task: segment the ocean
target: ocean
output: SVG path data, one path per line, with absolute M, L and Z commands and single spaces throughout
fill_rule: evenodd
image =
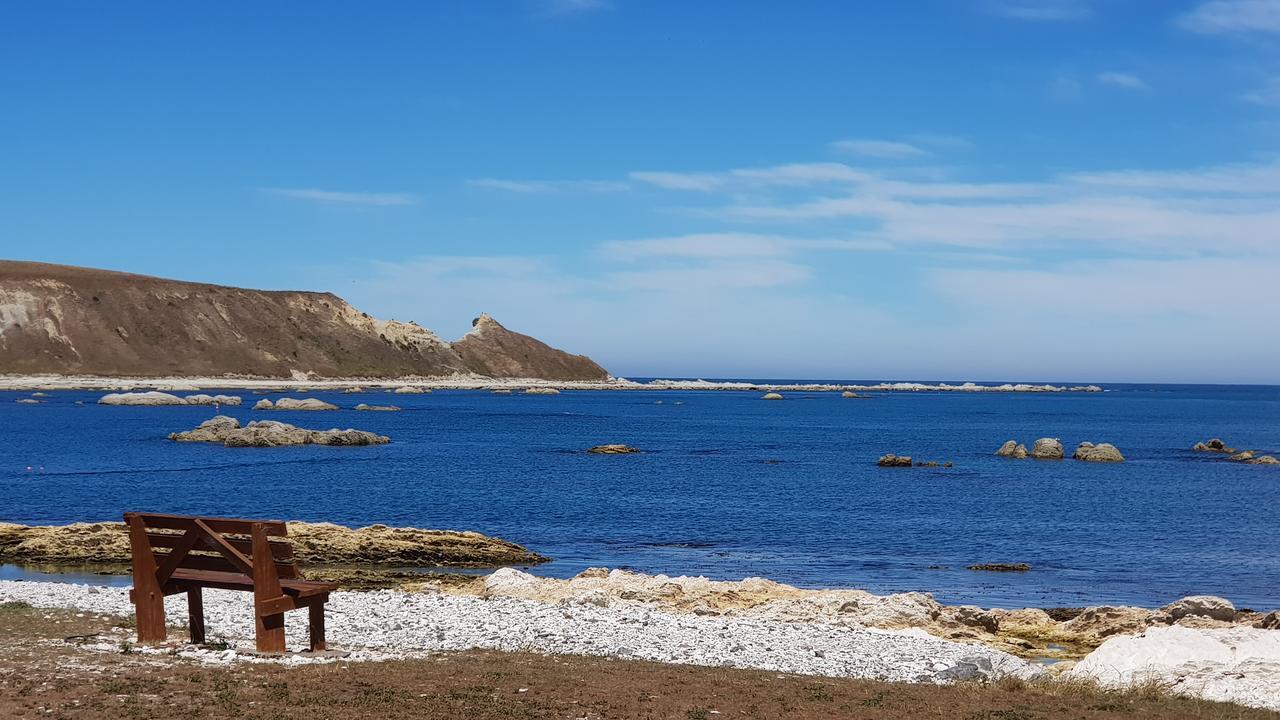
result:
M 234 448 L 167 441 L 167 433 L 192 427 L 215 414 L 210 407 L 107 407 L 94 404 L 102 392 L 55 392 L 38 406 L 14 403 L 29 393 L 0 392 L 0 521 L 46 524 L 118 519 L 125 509 L 473 530 L 513 540 L 555 559 L 530 571 L 564 578 L 592 566 L 729 579 L 758 576 L 807 587 L 856 587 L 878 592 L 927 590 L 943 602 L 1005 607 L 1128 604 L 1157 606 L 1189 594 L 1221 594 L 1241 607 L 1280 608 L 1280 467 L 1244 465 L 1189 450 L 1195 442 L 1216 436 L 1239 448 L 1280 452 L 1280 386 L 1104 385 L 1106 392 L 1059 394 L 949 393 L 873 393 L 869 399 L 842 399 L 838 393 L 787 393 L 784 402 L 763 402 L 755 391 L 566 391 L 556 396 L 496 395 L 483 391 L 439 391 L 426 395 L 305 393 L 348 408 L 360 402 L 400 405 L 403 412 L 253 412 L 250 392 L 214 391 L 242 395 L 246 404 L 221 411 L 243 420 L 269 418 L 314 428 L 353 427 L 391 436 L 392 445 L 365 447 Z M 992 454 L 1008 438 L 1027 444 L 1044 436 L 1061 438 L 1069 455 L 1079 441 L 1113 442 L 1128 458 L 1121 464 L 1003 459 Z M 879 468 L 875 459 L 888 452 L 953 463 L 951 468 Z M 588 456 L 586 447 L 623 442 L 645 450 L 637 455 Z M 1029 573 L 967 571 L 971 563 L 1029 562 Z M 37 577 L 32 570 L 8 566 L 0 577 Z

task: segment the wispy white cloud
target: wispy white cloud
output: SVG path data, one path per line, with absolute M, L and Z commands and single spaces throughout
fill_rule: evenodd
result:
M 848 139 L 831 143 L 832 149 L 842 153 L 875 158 L 888 159 L 904 159 L 924 157 L 931 153 L 915 145 L 909 143 L 878 139 Z
M 1208 34 L 1246 33 L 1280 33 L 1280 3 L 1276 0 L 1213 0 L 1204 3 L 1178 18 L 1178 25 L 1189 31 Z
M 628 176 L 631 180 L 664 189 L 709 192 L 734 187 L 788 187 L 836 183 L 848 183 L 865 182 L 873 177 L 872 173 L 841 163 L 797 163 L 766 167 L 734 169 L 722 172 L 683 172 L 649 171 L 632 172 Z
M 988 13 L 1011 19 L 1038 22 L 1050 22 L 1080 20 L 1088 17 L 1093 13 L 1089 3 L 1085 0 L 986 0 L 981 5 Z
M 404 193 L 381 193 L 336 191 L 307 188 L 260 188 L 261 193 L 324 204 L 373 207 L 402 206 L 417 204 L 418 199 L 415 195 Z
M 1263 86 L 1242 96 L 1247 101 L 1256 104 L 1273 107 L 1280 107 L 1280 77 L 1269 78 Z
M 606 242 L 599 246 L 600 254 L 607 259 L 629 261 L 660 258 L 707 259 L 757 258 L 787 256 L 806 250 L 866 251 L 891 249 L 889 244 L 879 240 L 814 238 L 748 233 L 697 233 L 685 235 L 644 239 Z
M 976 146 L 972 140 L 961 136 L 941 133 L 915 133 L 908 137 L 913 143 L 930 146 L 942 150 L 973 150 Z
M 562 192 L 618 192 L 628 190 L 628 183 L 615 181 L 577 180 L 554 181 L 546 180 L 513 180 L 494 178 L 479 178 L 466 181 L 469 186 L 526 194 Z
M 1097 74 L 1097 81 L 1102 84 L 1129 90 L 1148 91 L 1150 88 L 1147 83 L 1137 76 L 1132 74 L 1112 71 L 1108 71 Z

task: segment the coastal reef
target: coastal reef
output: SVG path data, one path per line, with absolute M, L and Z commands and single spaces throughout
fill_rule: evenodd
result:
M 265 291 L 179 281 L 104 270 L 32 262 L 0 261 L 0 365 L 9 373 L 145 377 L 168 376 L 187 377 L 236 375 L 271 378 L 344 377 L 390 378 L 463 375 L 496 378 L 534 378 L 559 381 L 605 381 L 608 372 L 587 357 L 557 350 L 531 337 L 510 331 L 488 316 L 480 315 L 464 338 L 451 343 L 415 323 L 372 318 L 330 292 Z
M 1226 454 L 1228 461 L 1256 465 L 1280 465 L 1280 460 L 1271 455 L 1260 454 L 1253 450 L 1238 450 L 1227 445 L 1220 438 L 1213 438 L 1206 441 L 1197 443 L 1192 447 L 1192 451 Z
M 352 446 L 387 444 L 391 438 L 369 432 L 351 429 L 310 430 L 275 421 L 254 421 L 243 427 L 236 418 L 219 415 L 202 423 L 194 430 L 171 433 L 167 438 L 180 442 L 208 442 L 221 443 L 227 447 L 270 447 L 304 445 Z
M 549 559 L 516 544 L 473 532 L 388 527 L 384 525 L 350 528 L 334 524 L 290 521 L 287 528 L 298 560 L 302 565 L 327 566 L 438 567 L 473 568 L 538 564 Z M 104 522 L 49 526 L 30 526 L 0 523 L 0 561 L 11 563 L 42 563 L 66 565 L 103 564 L 117 565 L 130 563 L 129 541 L 124 523 Z

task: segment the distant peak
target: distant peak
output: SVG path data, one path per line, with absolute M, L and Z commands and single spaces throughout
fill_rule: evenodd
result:
M 500 325 L 488 314 L 482 312 L 480 315 L 472 320 L 472 327 L 478 329 L 485 325 Z

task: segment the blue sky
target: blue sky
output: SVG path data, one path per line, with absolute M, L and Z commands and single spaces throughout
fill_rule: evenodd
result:
M 1012 380 L 1280 382 L 1280 153 L 1280 0 L 946 0 L 892 3 L 611 0 L 507 0 L 440 2 L 109 3 L 13 0 L 0 9 L 0 255 L 255 287 L 332 290 L 374 315 L 418 322 L 456 338 L 479 311 L 629 375 Z

